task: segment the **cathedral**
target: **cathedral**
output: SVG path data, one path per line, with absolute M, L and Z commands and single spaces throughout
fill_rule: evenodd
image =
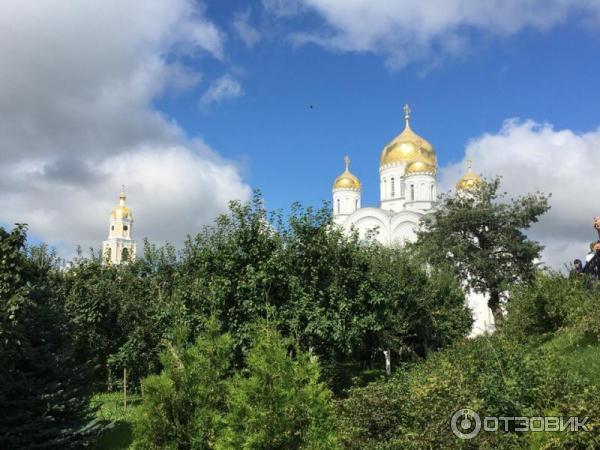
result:
M 416 239 L 415 231 L 422 217 L 432 212 L 437 199 L 437 158 L 433 145 L 410 129 L 410 108 L 405 104 L 405 129 L 383 148 L 380 158 L 379 168 L 380 180 L 380 207 L 361 207 L 361 182 L 349 171 L 350 159 L 345 156 L 345 171 L 333 182 L 333 221 L 348 232 L 356 230 L 362 239 L 374 239 L 384 245 L 401 245 Z M 108 238 L 103 243 L 102 252 L 105 263 L 115 265 L 136 259 L 136 243 L 132 238 L 133 213 L 131 209 L 125 205 L 126 196 L 123 188 L 119 196 L 119 205 L 113 208 L 110 216 Z M 487 305 L 486 295 L 470 292 L 467 296 L 467 303 L 473 313 L 474 321 L 472 336 L 494 330 L 493 315 Z M 456 184 L 457 190 L 466 192 L 479 183 L 480 178 L 472 172 L 469 161 L 468 171 Z
M 437 157 L 432 144 L 412 130 L 410 123 L 410 108 L 404 105 L 405 129 L 382 149 L 379 162 L 380 200 L 379 207 L 361 207 L 361 181 L 349 171 L 350 160 L 346 155 L 344 172 L 334 180 L 332 189 L 334 222 L 348 232 L 357 231 L 361 239 L 375 240 L 384 245 L 399 245 L 416 240 L 415 231 L 421 218 L 432 211 L 435 206 L 437 194 Z M 467 297 L 468 306 L 473 310 L 474 322 L 472 336 L 494 330 L 493 315 L 487 305 L 487 299 L 485 295 L 470 292 Z M 466 192 L 481 180 L 471 169 L 471 164 L 469 160 L 467 172 L 456 184 L 456 190 Z
M 349 158 L 345 157 L 346 169 L 334 182 L 333 189 L 334 222 L 347 230 L 355 228 L 363 239 L 370 236 L 384 245 L 399 244 L 415 239 L 415 229 L 421 218 L 433 208 L 437 194 L 436 176 L 437 160 L 434 148 L 429 142 L 415 133 L 410 126 L 410 108 L 405 104 L 405 130 L 384 147 L 380 157 L 379 171 L 380 177 L 380 207 L 361 207 L 361 183 L 349 170 Z

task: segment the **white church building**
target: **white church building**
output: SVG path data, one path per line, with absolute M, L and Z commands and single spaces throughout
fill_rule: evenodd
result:
M 361 207 L 361 184 L 358 178 L 349 171 L 350 158 L 345 157 L 345 171 L 335 179 L 332 189 L 333 199 L 333 221 L 347 231 L 357 231 L 361 239 L 373 239 L 386 246 L 402 244 L 416 240 L 415 231 L 422 217 L 434 210 L 437 194 L 437 159 L 435 151 L 431 144 L 412 130 L 410 124 L 410 108 L 405 104 L 405 129 L 382 149 L 379 164 L 380 192 L 380 202 L 378 207 Z M 473 335 L 494 331 L 494 322 L 492 312 L 488 307 L 486 296 L 470 292 L 467 296 L 467 302 L 474 315 Z M 457 190 L 467 190 L 478 183 L 480 178 L 472 172 L 469 162 L 468 172 L 457 182 Z

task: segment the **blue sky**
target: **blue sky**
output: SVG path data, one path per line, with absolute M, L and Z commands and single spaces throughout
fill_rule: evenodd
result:
M 226 210 L 230 199 L 248 199 L 253 188 L 261 188 L 269 208 L 287 208 L 296 201 L 315 206 L 330 198 L 332 181 L 343 170 L 343 155 L 350 154 L 352 171 L 363 181 L 363 205 L 378 204 L 378 160 L 382 147 L 403 129 L 403 103 L 411 104 L 413 129 L 435 145 L 439 162 L 438 180 L 443 190 L 451 188 L 471 157 L 476 171 L 487 176 L 503 175 L 505 188 L 512 196 L 538 190 L 552 194 L 552 210 L 530 233 L 546 245 L 545 260 L 556 266 L 583 253 L 594 234 L 590 220 L 600 213 L 600 183 L 594 183 L 600 162 L 600 0 L 406 0 L 401 2 L 381 0 L 110 0 L 73 2 L 4 0 L 0 5 L 0 157 L 0 224 L 27 222 L 33 239 L 47 241 L 69 257 L 77 244 L 98 248 L 107 231 L 109 210 L 116 203 L 120 185 L 125 184 L 136 221 L 134 236 L 178 243 Z
M 199 136 L 226 157 L 244 162 L 244 177 L 253 187 L 261 188 L 272 207 L 285 208 L 294 200 L 313 205 L 330 198 L 330 184 L 343 168 L 342 156 L 347 153 L 352 157 L 352 169 L 364 183 L 363 203 L 374 204 L 378 201 L 378 158 L 383 145 L 401 131 L 403 124 L 402 104 L 408 101 L 413 111 L 413 128 L 433 143 L 442 166 L 462 160 L 467 141 L 484 133 L 498 131 L 506 118 L 532 119 L 580 132 L 594 129 L 600 124 L 600 42 L 598 32 L 566 23 L 549 31 L 526 30 L 515 36 L 486 40 L 429 70 L 426 63 L 412 63 L 401 69 L 389 69 L 381 56 L 372 54 L 331 52 L 315 45 L 295 47 L 279 35 L 264 39 L 250 50 L 235 34 L 227 44 L 243 87 L 242 96 L 207 108 L 198 108 L 198 98 L 207 87 L 201 82 L 194 93 L 159 100 L 158 107 L 181 124 L 189 134 Z M 211 2 L 207 10 L 221 27 L 227 28 L 235 9 L 230 2 Z M 220 61 L 202 61 L 201 68 L 216 77 L 231 69 Z M 252 8 L 253 17 L 260 23 L 261 8 Z M 298 17 L 295 26 L 302 28 L 305 17 Z M 236 6 L 244 11 L 243 3 Z

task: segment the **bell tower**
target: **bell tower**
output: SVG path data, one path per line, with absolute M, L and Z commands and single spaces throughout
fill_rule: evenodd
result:
M 108 239 L 103 242 L 103 262 L 107 264 L 120 264 L 135 260 L 136 252 L 136 243 L 132 238 L 132 231 L 133 217 L 131 209 L 125 205 L 126 197 L 123 187 L 119 196 L 119 205 L 112 210 L 109 222 L 109 228 Z

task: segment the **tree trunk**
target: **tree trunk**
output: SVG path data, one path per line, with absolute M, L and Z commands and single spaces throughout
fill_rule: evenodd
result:
M 491 310 L 493 314 L 494 318 L 495 325 L 497 326 L 503 321 L 504 317 L 503 312 L 500 305 L 500 295 L 497 290 L 490 291 L 490 296 L 488 302 L 488 306 Z

